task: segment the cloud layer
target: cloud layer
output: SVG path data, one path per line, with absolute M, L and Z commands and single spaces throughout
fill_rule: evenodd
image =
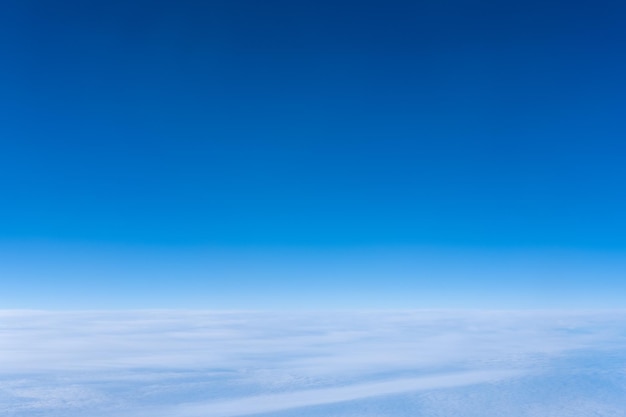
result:
M 496 397 L 511 396 L 511 400 L 500 405 L 500 412 L 531 416 L 529 388 L 549 384 L 540 396 L 545 404 L 536 403 L 536 412 L 557 415 L 550 409 L 569 394 L 609 407 L 621 408 L 618 398 L 626 397 L 626 352 L 626 313 L 613 312 L 401 311 L 397 312 L 279 313 L 177 311 L 79 312 L 4 311 L 0 313 L 0 414 L 18 417 L 41 415 L 71 417 L 76 416 L 229 417 L 259 414 L 270 416 L 296 415 L 367 415 L 367 410 L 376 410 L 381 416 L 393 409 L 393 416 L 415 415 L 416 411 L 428 416 L 458 415 L 454 398 L 465 398 L 463 414 L 472 416 L 472 407 L 486 411 L 477 399 L 489 400 L 485 393 L 500 390 Z M 586 384 L 603 385 L 601 402 Z M 579 381 L 566 392 L 563 381 Z M 574 393 L 585 387 L 583 397 Z M 615 399 L 606 398 L 607 393 L 615 393 Z M 590 405 L 569 410 L 574 413 Z

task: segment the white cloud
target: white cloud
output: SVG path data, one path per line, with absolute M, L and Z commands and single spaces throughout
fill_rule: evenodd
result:
M 546 373 L 558 368 L 566 360 L 569 370 L 580 376 L 609 372 L 615 379 L 623 378 L 626 314 L 618 312 L 534 312 L 444 311 L 305 313 L 203 312 L 191 311 L 71 312 L 0 311 L 0 413 L 23 417 L 43 412 L 49 416 L 166 416 L 170 417 L 219 416 L 227 417 L 259 413 L 283 413 L 287 410 L 422 392 L 420 407 L 432 410 L 426 415 L 451 416 L 459 412 L 449 409 L 453 401 L 433 401 L 433 389 L 451 396 L 473 385 L 482 391 L 510 383 L 514 390 L 523 390 L 514 381 L 533 379 L 533 384 L 546 380 Z M 393 415 L 404 417 L 397 409 Z
M 455 387 L 496 381 L 521 375 L 521 371 L 505 370 L 498 371 L 483 371 L 461 372 L 407 379 L 395 379 L 378 382 L 365 383 L 327 388 L 311 389 L 285 393 L 256 396 L 213 402 L 177 405 L 171 409 L 151 410 L 144 415 L 154 417 L 175 415 L 182 417 L 202 417 L 208 415 L 215 417 L 231 417 L 279 411 L 287 409 L 321 405 L 400 393 Z

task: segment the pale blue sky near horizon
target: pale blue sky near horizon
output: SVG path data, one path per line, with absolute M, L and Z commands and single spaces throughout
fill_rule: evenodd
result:
M 0 274 L 3 278 L 2 308 L 51 309 L 237 309 L 281 310 L 410 309 L 621 309 L 624 305 L 626 260 L 621 252 L 542 249 L 525 250 L 496 248 L 488 249 L 416 247 L 349 247 L 323 248 L 157 247 L 48 242 L 28 243 L 5 242 L 0 247 Z
M 10 308 L 603 308 L 626 307 L 626 123 L 626 55 L 626 3 L 615 1 L 531 1 L 515 3 L 492 0 L 400 1 L 145 1 L 8 0 L 0 6 L 0 306 Z

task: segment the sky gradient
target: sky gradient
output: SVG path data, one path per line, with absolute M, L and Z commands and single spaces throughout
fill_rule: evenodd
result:
M 4 288 L 0 302 L 8 307 L 234 307 L 475 307 L 626 306 L 618 294 L 626 289 L 626 187 L 626 54 L 626 4 L 618 1 L 406 1 L 79 1 L 7 0 L 0 7 L 0 279 Z

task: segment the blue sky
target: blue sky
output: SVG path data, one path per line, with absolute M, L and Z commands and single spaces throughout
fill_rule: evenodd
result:
M 621 306 L 626 246 L 626 151 L 624 113 L 626 108 L 625 5 L 621 2 L 519 2 L 450 0 L 424 2 L 228 1 L 8 1 L 0 5 L 0 275 L 4 288 L 0 302 L 9 307 L 181 307 L 371 306 L 375 307 L 466 306 Z

